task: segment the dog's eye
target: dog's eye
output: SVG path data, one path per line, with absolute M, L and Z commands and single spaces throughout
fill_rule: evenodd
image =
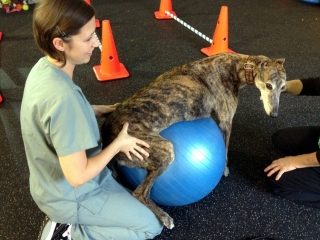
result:
M 272 90 L 272 85 L 268 83 L 266 85 L 267 89 Z

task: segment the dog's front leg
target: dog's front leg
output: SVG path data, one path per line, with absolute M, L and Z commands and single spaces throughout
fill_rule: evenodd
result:
M 232 126 L 232 121 L 220 121 L 219 126 L 222 132 L 224 138 L 226 151 L 226 160 L 224 172 L 224 176 L 228 176 L 229 175 L 228 160 L 228 149 L 231 132 Z

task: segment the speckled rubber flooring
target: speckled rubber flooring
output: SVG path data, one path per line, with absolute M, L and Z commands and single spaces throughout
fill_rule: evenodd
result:
M 240 90 L 240 103 L 234 119 L 229 151 L 230 176 L 222 178 L 218 185 L 208 196 L 196 203 L 181 207 L 167 207 L 163 208 L 175 219 L 175 228 L 171 230 L 164 229 L 158 240 L 198 240 L 202 239 L 219 240 L 242 240 L 261 235 L 283 240 L 320 240 L 320 210 L 297 204 L 272 195 L 266 191 L 263 178 L 263 170 L 272 160 L 281 156 L 273 147 L 270 140 L 273 132 L 280 128 L 292 126 L 320 124 L 320 97 L 296 97 L 282 94 L 280 105 L 280 116 L 274 119 L 267 116 L 259 99 L 259 92 L 254 86 L 248 86 Z M 159 10 L 160 0 L 111 0 L 105 1 L 91 0 L 92 5 L 97 9 L 98 20 L 110 20 L 119 58 L 130 73 L 130 77 L 113 81 L 101 82 L 96 80 L 92 67 L 100 64 L 100 49 L 95 50 L 91 62 L 76 69 L 74 81 L 81 87 L 91 104 L 111 104 L 123 100 L 164 72 L 176 66 L 205 57 L 199 49 L 209 46 L 209 43 L 174 20 L 156 20 L 153 13 Z M 274 58 L 282 57 L 286 58 L 285 66 L 289 79 L 320 75 L 320 7 L 302 3 L 297 0 L 269 0 L 265 1 L 247 0 L 172 0 L 172 6 L 178 17 L 212 39 L 221 6 L 227 6 L 229 11 L 229 48 L 236 52 L 254 55 L 264 55 Z M 32 200 L 29 192 L 28 179 L 29 174 L 20 131 L 19 116 L 20 107 L 25 80 L 30 69 L 42 55 L 33 41 L 31 20 L 34 5 L 31 5 L 29 11 L 7 14 L 0 10 L 0 32 L 4 33 L 0 45 L 0 86 L 5 100 L 0 106 L 0 239 L 17 240 L 36 240 L 40 224 L 44 216 L 38 209 Z M 101 37 L 101 29 L 97 29 L 97 34 Z

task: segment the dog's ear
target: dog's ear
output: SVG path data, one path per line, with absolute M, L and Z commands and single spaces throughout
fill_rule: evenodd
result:
M 283 65 L 285 61 L 285 58 L 280 58 L 278 59 L 274 59 L 267 61 L 256 61 L 256 65 L 259 66 L 259 64 L 261 68 L 263 68 L 267 66 L 268 66 L 268 64 L 271 66 L 277 66 L 279 68 L 283 68 Z
M 281 58 L 279 59 L 275 59 L 275 61 L 277 64 L 277 65 L 282 67 L 285 61 L 285 58 Z
M 268 62 L 263 60 L 257 60 L 255 61 L 256 67 L 263 68 L 266 66 Z
M 277 69 L 282 70 L 284 69 L 284 66 L 283 65 L 285 61 L 285 58 L 281 58 L 277 59 L 273 59 L 273 61 Z
M 263 68 L 267 66 L 268 62 L 266 61 L 262 62 L 261 63 L 261 68 Z

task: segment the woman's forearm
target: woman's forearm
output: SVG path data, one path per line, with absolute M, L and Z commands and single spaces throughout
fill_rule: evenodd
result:
M 303 84 L 300 79 L 296 79 L 294 80 L 290 80 L 286 82 L 286 93 L 294 94 L 295 95 L 299 95 L 302 90 L 303 86 Z
M 89 158 L 87 158 L 85 151 L 80 151 L 70 155 L 63 157 L 59 157 L 60 164 L 63 172 L 66 178 L 73 187 L 78 187 L 92 179 L 100 173 L 106 166 L 113 157 L 119 152 L 121 147 L 121 143 L 117 140 L 115 140 L 98 154 Z

